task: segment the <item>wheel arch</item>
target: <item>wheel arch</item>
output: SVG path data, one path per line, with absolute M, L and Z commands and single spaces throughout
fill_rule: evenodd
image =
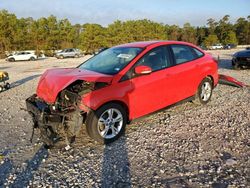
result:
M 130 121 L 130 117 L 129 112 L 130 112 L 128 106 L 125 102 L 118 100 L 114 100 L 106 102 L 99 106 L 96 110 L 100 108 L 105 105 L 113 103 L 118 104 L 123 107 L 126 112 L 128 123 Z

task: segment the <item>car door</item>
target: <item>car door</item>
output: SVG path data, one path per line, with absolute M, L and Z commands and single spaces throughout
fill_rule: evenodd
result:
M 31 53 L 29 52 L 24 52 L 23 59 L 24 60 L 29 60 L 31 55 Z
M 132 107 L 131 110 L 134 117 L 131 118 L 137 118 L 155 111 L 165 107 L 168 103 L 166 100 L 167 96 L 166 95 L 169 86 L 173 84 L 173 80 L 169 79 L 165 73 L 167 68 L 171 65 L 169 54 L 166 46 L 162 46 L 154 49 L 149 52 L 140 59 L 133 67 L 129 73 L 131 78 L 129 81 L 133 88 L 133 89 L 129 94 L 129 105 Z M 145 75 L 136 75 L 134 70 L 138 65 L 143 65 L 151 67 L 152 73 Z
M 186 45 L 179 45 L 179 44 L 171 45 L 171 47 L 172 52 L 175 62 L 175 66 L 171 68 L 171 72 L 175 73 L 171 75 L 172 79 L 176 80 L 175 81 L 175 102 L 177 102 L 192 96 L 194 95 L 196 91 L 200 81 L 200 68 L 199 63 L 200 63 L 198 58 L 204 55 L 201 51 L 199 56 L 196 52 L 194 48 Z
M 16 57 L 15 55 L 15 60 L 24 60 L 25 56 L 25 52 L 20 52 L 18 53 L 17 53 Z
M 73 57 L 74 55 L 74 50 L 72 49 L 68 49 L 67 57 Z

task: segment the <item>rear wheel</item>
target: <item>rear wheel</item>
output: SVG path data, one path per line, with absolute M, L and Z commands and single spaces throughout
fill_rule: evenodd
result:
M 59 56 L 60 59 L 64 59 L 64 56 L 62 55 Z
M 103 106 L 96 111 L 89 114 L 86 124 L 86 128 L 89 135 L 91 137 L 98 142 L 103 144 L 110 143 L 116 140 L 124 133 L 127 120 L 127 116 L 126 112 L 122 106 L 118 104 L 114 103 L 110 103 Z
M 241 69 L 241 65 L 240 67 L 239 62 L 235 61 L 233 64 L 233 68 L 236 70 L 240 70 Z
M 35 61 L 35 58 L 34 57 L 30 57 L 30 61 Z
M 197 103 L 206 104 L 210 101 L 212 94 L 213 86 L 212 82 L 210 78 L 207 78 L 203 79 L 199 86 L 196 94 L 195 99 L 193 102 L 197 104 Z

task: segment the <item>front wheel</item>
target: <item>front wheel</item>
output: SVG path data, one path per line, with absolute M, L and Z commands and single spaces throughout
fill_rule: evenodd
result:
M 96 111 L 90 113 L 87 119 L 86 126 L 87 131 L 90 137 L 91 137 L 98 142 L 103 144 L 110 143 L 116 140 L 124 133 L 126 124 L 127 122 L 127 116 L 126 112 L 122 106 L 118 104 L 114 103 L 110 103 L 103 106 Z
M 211 79 L 207 78 L 206 78 L 204 79 L 203 79 L 199 86 L 196 94 L 195 99 L 193 102 L 196 103 L 207 104 L 210 100 L 212 95 L 213 85 Z
M 236 62 L 232 63 L 234 69 L 236 70 L 240 70 L 241 68 L 240 64 L 238 63 L 240 62 L 234 61 Z
M 7 82 L 4 87 L 5 87 L 6 90 L 10 89 L 10 83 Z
M 14 58 L 10 58 L 9 61 L 11 62 L 15 62 L 15 59 Z

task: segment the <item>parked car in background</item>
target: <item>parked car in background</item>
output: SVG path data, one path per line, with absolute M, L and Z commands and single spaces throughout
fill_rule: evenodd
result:
M 224 49 L 232 49 L 237 47 L 237 45 L 235 44 L 226 44 L 224 47 Z
M 26 61 L 28 60 L 33 61 L 37 59 L 37 56 L 34 54 L 30 52 L 22 51 L 23 52 L 19 52 L 12 54 L 10 54 L 6 59 L 6 60 L 11 62 L 18 61 L 23 61 L 27 60 Z
M 236 69 L 242 69 L 240 68 L 250 67 L 250 48 L 249 50 L 245 50 L 237 52 L 233 55 L 232 62 L 232 66 Z
M 95 55 L 96 55 L 108 49 L 108 47 L 103 47 L 105 48 L 101 48 L 97 50 L 94 54 Z
M 56 58 L 61 59 L 70 57 L 74 57 L 76 58 L 81 56 L 82 55 L 80 50 L 78 49 L 72 48 L 68 48 L 70 49 L 64 49 L 56 53 L 55 56 Z
M 215 44 L 213 45 L 208 47 L 209 51 L 210 50 L 223 49 L 223 45 L 221 44 Z
M 27 109 L 32 115 L 35 127 L 40 129 L 41 137 L 46 144 L 53 145 L 56 140 L 61 137 L 60 133 L 65 132 L 70 136 L 65 139 L 67 144 L 76 135 L 78 130 L 85 124 L 89 136 L 101 143 L 108 143 L 117 139 L 123 134 L 126 125 L 132 120 L 146 115 L 182 101 L 191 101 L 205 104 L 209 102 L 211 98 L 213 90 L 218 82 L 218 68 L 217 61 L 210 55 L 194 45 L 186 42 L 170 41 L 149 41 L 132 43 L 116 46 L 105 50 L 75 68 L 48 69 L 41 77 L 35 94 L 30 97 L 26 100 Z

